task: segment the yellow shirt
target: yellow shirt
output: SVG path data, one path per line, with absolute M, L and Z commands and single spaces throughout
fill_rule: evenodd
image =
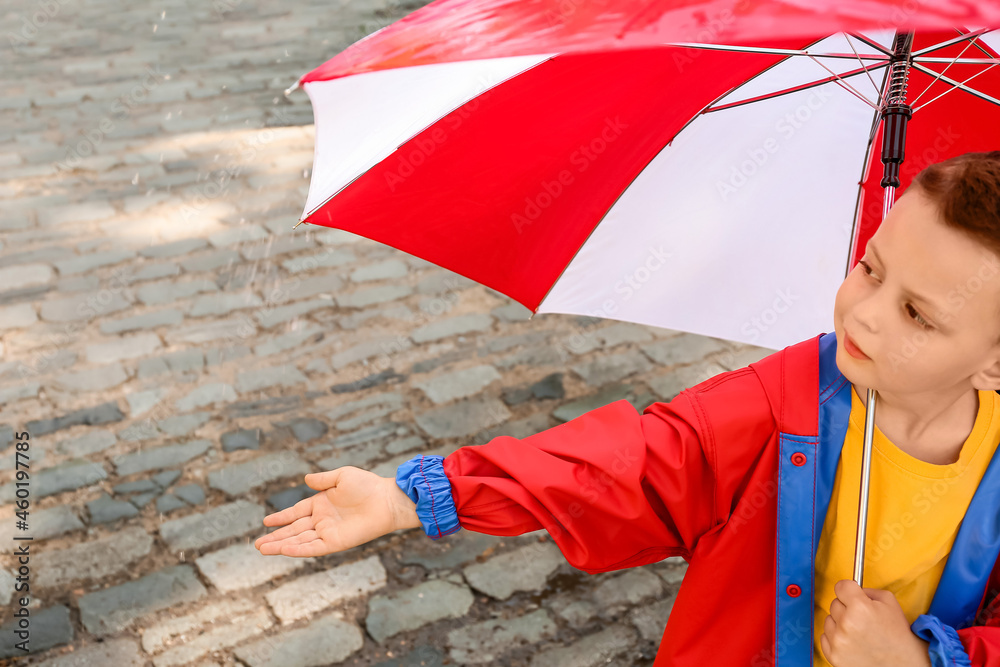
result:
M 972 430 L 962 447 L 959 460 L 948 465 L 935 465 L 912 457 L 895 446 L 875 426 L 873 444 L 863 586 L 890 590 L 895 595 L 910 623 L 928 610 L 964 515 L 1000 440 L 1000 395 L 993 391 L 980 390 L 978 413 Z M 832 667 L 823 654 L 820 640 L 832 601 L 836 598 L 833 587 L 838 580 L 853 578 L 865 413 L 864 404 L 852 386 L 852 404 L 846 436 L 833 487 L 831 499 L 818 546 L 815 576 L 814 636 L 814 666 Z

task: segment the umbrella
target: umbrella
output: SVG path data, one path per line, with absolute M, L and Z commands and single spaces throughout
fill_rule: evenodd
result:
M 425 259 L 506 294 L 532 311 L 590 315 L 680 330 L 778 349 L 831 328 L 835 293 L 894 200 L 895 189 L 928 164 L 965 152 L 992 148 L 1000 137 L 998 57 L 1000 6 L 943 1 L 662 0 L 658 1 L 502 0 L 438 0 L 349 47 L 296 82 L 310 96 L 317 127 L 313 172 L 301 222 L 343 229 Z M 861 586 L 871 447 L 877 392 L 868 390 L 855 578 Z

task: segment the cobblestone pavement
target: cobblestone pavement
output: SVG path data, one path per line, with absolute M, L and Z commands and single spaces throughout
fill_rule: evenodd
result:
M 399 463 L 421 452 L 442 454 L 501 435 L 528 436 L 622 397 L 640 409 L 725 369 L 738 368 L 769 353 L 708 338 L 605 320 L 545 314 L 527 321 L 528 310 L 496 292 L 397 250 L 336 230 L 294 225 L 305 201 L 313 153 L 312 111 L 305 93 L 281 94 L 299 77 L 352 42 L 420 6 L 331 0 L 113 3 L 106 0 L 1 0 L 5 38 L 0 59 L 0 368 L 0 586 L 1 660 L 50 666 L 107 665 L 283 665 L 650 665 L 685 568 L 679 559 L 603 575 L 587 575 L 569 566 L 544 530 L 507 539 L 463 531 L 433 543 L 418 529 L 399 532 L 346 552 L 313 559 L 262 556 L 252 547 L 264 516 L 312 494 L 301 478 L 308 472 L 355 464 L 390 477 Z M 30 652 L 27 657 L 15 647 L 15 534 L 14 433 L 30 433 Z

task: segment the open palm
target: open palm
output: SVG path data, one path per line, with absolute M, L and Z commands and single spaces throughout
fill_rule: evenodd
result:
M 375 539 L 395 530 L 393 506 L 383 478 L 371 472 L 352 466 L 345 466 L 333 470 L 305 475 L 306 484 L 320 492 L 283 510 L 266 516 L 263 521 L 265 526 L 283 526 L 277 530 L 257 539 L 254 546 L 264 555 L 282 555 L 296 557 L 314 557 L 342 551 Z

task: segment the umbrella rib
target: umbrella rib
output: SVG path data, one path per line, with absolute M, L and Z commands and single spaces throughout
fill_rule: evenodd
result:
M 975 43 L 978 36 L 971 39 L 958 55 L 957 57 L 947 64 L 947 65 L 912 102 L 910 102 L 911 107 L 915 106 L 919 100 L 948 70 L 971 46 Z
M 988 51 L 976 40 L 972 40 L 977 50 L 981 52 L 992 60 L 996 60 L 993 58 L 993 54 Z M 961 28 L 956 28 L 956 30 L 960 35 L 964 34 Z
M 1000 63 L 996 63 L 975 74 L 962 82 L 958 82 L 940 74 L 940 80 L 950 84 L 953 86 L 928 102 L 920 106 L 913 109 L 914 113 L 948 93 L 956 89 L 960 89 L 991 103 L 1000 106 L 1000 99 L 995 98 L 965 85 L 969 81 L 994 68 Z M 928 74 L 936 74 L 931 70 L 921 65 L 914 63 L 913 66 Z
M 865 65 L 850 39 L 850 34 L 844 32 L 846 40 L 851 47 L 857 57 L 859 63 L 864 69 L 865 67 L 865 72 L 876 91 L 876 95 L 879 96 L 880 95 L 880 91 L 874 80 Z
M 872 40 L 859 33 L 845 33 L 845 35 L 849 34 L 859 40 L 889 57 L 895 55 L 892 51 Z
M 973 39 L 993 29 L 988 28 L 982 29 L 962 34 L 959 36 L 931 46 L 919 50 L 912 53 L 911 56 L 915 58 L 931 52 L 937 50 L 947 47 L 965 40 Z
M 922 57 L 920 58 L 915 58 L 913 62 L 932 63 L 946 63 L 969 64 L 992 64 L 1000 62 L 1000 59 L 996 58 L 968 58 L 954 59 L 943 57 Z
M 870 101 L 852 86 L 843 80 L 840 75 L 835 72 L 819 61 L 815 57 L 810 56 L 811 59 L 832 74 L 835 78 L 838 84 L 873 108 L 878 110 L 878 106 Z
M 739 52 L 761 54 L 795 56 L 805 56 L 816 58 L 857 59 L 856 55 L 852 53 L 814 53 L 804 50 L 755 47 L 701 43 L 664 43 L 663 46 Z M 868 60 L 888 61 L 888 57 L 882 55 L 871 54 L 863 57 Z
M 792 93 L 811 88 L 835 81 L 836 77 L 832 76 L 824 79 L 818 80 L 808 83 L 757 96 L 736 102 L 714 106 L 706 109 L 705 113 L 723 110 Z M 840 75 L 842 77 L 856 76 L 865 71 L 880 69 L 889 66 L 886 64 L 880 64 L 847 72 Z

